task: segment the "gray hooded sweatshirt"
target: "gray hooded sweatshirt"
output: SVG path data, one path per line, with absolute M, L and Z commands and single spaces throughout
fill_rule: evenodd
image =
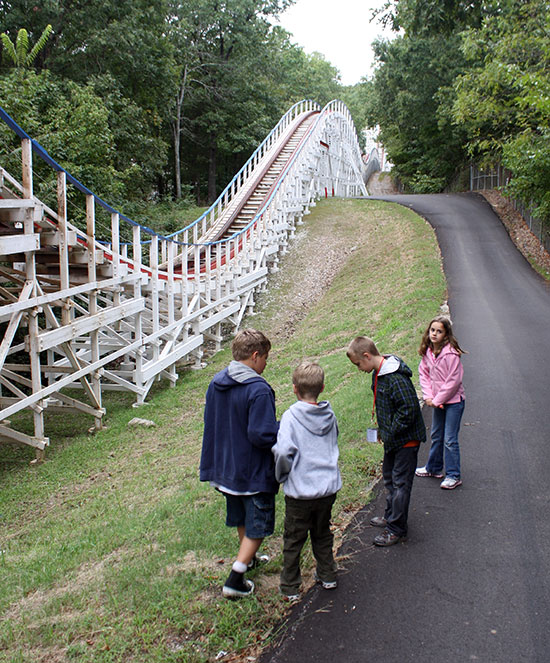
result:
M 336 418 L 328 401 L 322 401 L 316 405 L 297 400 L 282 416 L 277 441 L 272 449 L 275 459 L 275 472 L 277 480 L 284 484 L 284 495 L 297 499 L 315 499 L 335 494 L 342 486 L 338 463 L 339 452 L 337 440 L 338 430 Z

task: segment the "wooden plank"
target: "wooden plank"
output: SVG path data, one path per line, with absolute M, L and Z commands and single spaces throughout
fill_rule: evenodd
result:
M 31 199 L 15 198 L 2 198 L 0 201 L 0 210 L 5 209 L 14 209 L 31 208 L 35 206 L 35 201 Z
M 138 273 L 134 273 L 123 277 L 113 278 L 103 281 L 94 282 L 72 287 L 63 291 L 59 291 L 35 297 L 24 302 L 16 302 L 4 306 L 0 306 L 0 322 L 7 320 L 15 312 L 40 306 L 49 303 L 53 303 L 60 302 L 60 300 L 70 298 L 80 294 L 84 294 L 94 290 L 109 290 L 125 283 L 131 283 L 137 280 L 141 280 L 142 275 Z M 13 278 L 11 274 L 5 273 L 7 278 Z M 0 268 L 0 274 L 4 272 Z
M 107 411 L 103 408 L 96 408 L 87 404 L 70 397 L 62 393 L 58 392 L 55 397 L 64 403 L 63 408 L 66 409 L 68 408 L 84 412 L 97 418 L 102 417 Z M 44 404 L 46 408 L 50 409 L 57 406 L 49 404 L 46 400 Z
M 22 192 L 25 199 L 32 199 L 33 195 L 33 182 L 32 159 L 32 144 L 30 139 L 26 138 L 22 140 Z
M 5 425 L 0 425 L 0 437 L 6 438 L 11 441 L 25 444 L 38 449 L 43 450 L 49 445 L 49 438 L 45 437 L 40 439 L 35 437 L 32 437 L 18 431 L 16 431 Z
M 145 309 L 145 302 L 142 298 L 141 300 L 132 300 L 118 306 L 108 309 L 104 309 L 95 315 L 82 317 L 65 326 L 42 333 L 38 335 L 38 344 L 39 352 L 49 349 L 88 333 L 101 327 L 107 326 L 116 321 L 134 314 Z
M 186 342 L 177 347 L 175 351 L 172 352 L 165 357 L 157 360 L 154 360 L 145 365 L 142 374 L 143 381 L 146 382 L 154 377 L 168 366 L 175 362 L 179 359 L 198 347 L 203 343 L 203 339 L 202 335 L 192 337 Z
M 199 332 L 203 332 L 207 329 L 216 324 L 224 320 L 233 314 L 240 310 L 241 305 L 240 302 L 235 302 L 234 304 L 228 307 L 223 309 L 217 313 L 206 319 L 199 322 Z
M 57 190 L 59 241 L 58 245 L 59 255 L 59 265 L 60 285 L 63 290 L 68 289 L 70 285 L 69 278 L 69 253 L 68 238 L 67 215 L 66 175 L 64 171 L 58 171 L 57 176 Z M 71 320 L 71 312 L 67 305 L 62 307 L 62 319 L 64 325 L 68 325 Z
M 40 242 L 42 247 L 49 246 L 57 246 L 59 247 L 63 240 L 62 234 L 59 232 L 42 232 L 40 235 Z M 67 231 L 67 246 L 71 246 L 73 247 L 77 245 L 77 235 L 76 231 Z
M 17 312 L 11 318 L 8 327 L 5 332 L 4 337 L 0 346 L 0 369 L 2 366 L 7 356 L 13 340 L 21 318 L 22 316 L 22 312 Z M 28 299 L 33 289 L 33 284 L 27 281 L 24 285 L 20 295 L 20 301 L 23 302 Z
M 263 267 L 257 270 L 237 279 L 237 288 L 241 288 L 246 285 L 267 275 L 268 271 L 267 267 Z
M 20 253 L 36 251 L 40 248 L 40 236 L 36 232 L 31 234 L 5 235 L 0 237 L 0 255 L 5 256 Z

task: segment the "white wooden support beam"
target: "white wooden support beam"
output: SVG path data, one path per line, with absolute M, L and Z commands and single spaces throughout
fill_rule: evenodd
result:
M 116 321 L 134 314 L 139 311 L 142 311 L 145 307 L 145 303 L 143 299 L 140 300 L 130 300 L 118 306 L 107 309 L 103 309 L 94 315 L 79 318 L 71 323 L 70 325 L 64 326 L 44 332 L 38 335 L 38 346 L 39 352 L 46 350 L 70 341 L 99 328 L 108 326 Z
M 0 198 L 0 210 L 15 210 L 27 208 L 34 208 L 35 204 L 34 200 L 27 198 L 19 198 Z
M 0 346 L 0 370 L 3 365 L 7 356 L 22 316 L 22 311 L 13 313 L 7 328 L 4 333 L 4 337 Z M 19 297 L 19 302 L 24 302 L 28 300 L 33 290 L 33 283 L 28 281 L 24 285 Z
M 60 288 L 63 290 L 69 288 L 69 254 L 68 239 L 67 216 L 66 179 L 66 173 L 59 170 L 57 178 L 58 227 L 59 229 L 59 257 L 60 279 Z M 70 321 L 70 309 L 65 305 L 62 310 L 62 314 L 63 324 L 68 324 Z
M 192 337 L 185 342 L 176 347 L 174 351 L 165 357 L 161 359 L 154 360 L 145 365 L 143 371 L 143 378 L 145 382 L 149 381 L 155 377 L 168 366 L 176 362 L 182 357 L 190 353 L 195 349 L 202 345 L 203 341 L 202 335 Z
M 23 197 L 27 199 L 32 199 L 33 195 L 33 183 L 32 160 L 32 145 L 30 139 L 22 139 L 22 187 Z
M 49 444 L 49 438 L 45 437 L 39 438 L 27 435 L 21 432 L 15 430 L 7 426 L 0 424 L 0 436 L 14 442 L 25 444 L 40 450 L 44 450 Z
M 0 237 L 0 255 L 3 256 L 11 255 L 19 253 L 34 252 L 40 248 L 40 236 L 36 233 L 32 233 L 30 234 L 6 235 Z

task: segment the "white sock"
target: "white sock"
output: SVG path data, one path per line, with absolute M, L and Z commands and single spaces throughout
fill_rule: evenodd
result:
M 241 562 L 237 560 L 233 563 L 232 570 L 234 571 L 242 574 L 246 572 L 248 567 L 247 566 L 244 562 Z

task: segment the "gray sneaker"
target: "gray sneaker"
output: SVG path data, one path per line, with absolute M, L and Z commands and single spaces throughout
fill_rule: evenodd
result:
M 458 478 L 451 477 L 447 477 L 441 482 L 440 486 L 442 489 L 451 490 L 452 490 L 461 485 L 462 485 L 462 481 Z

